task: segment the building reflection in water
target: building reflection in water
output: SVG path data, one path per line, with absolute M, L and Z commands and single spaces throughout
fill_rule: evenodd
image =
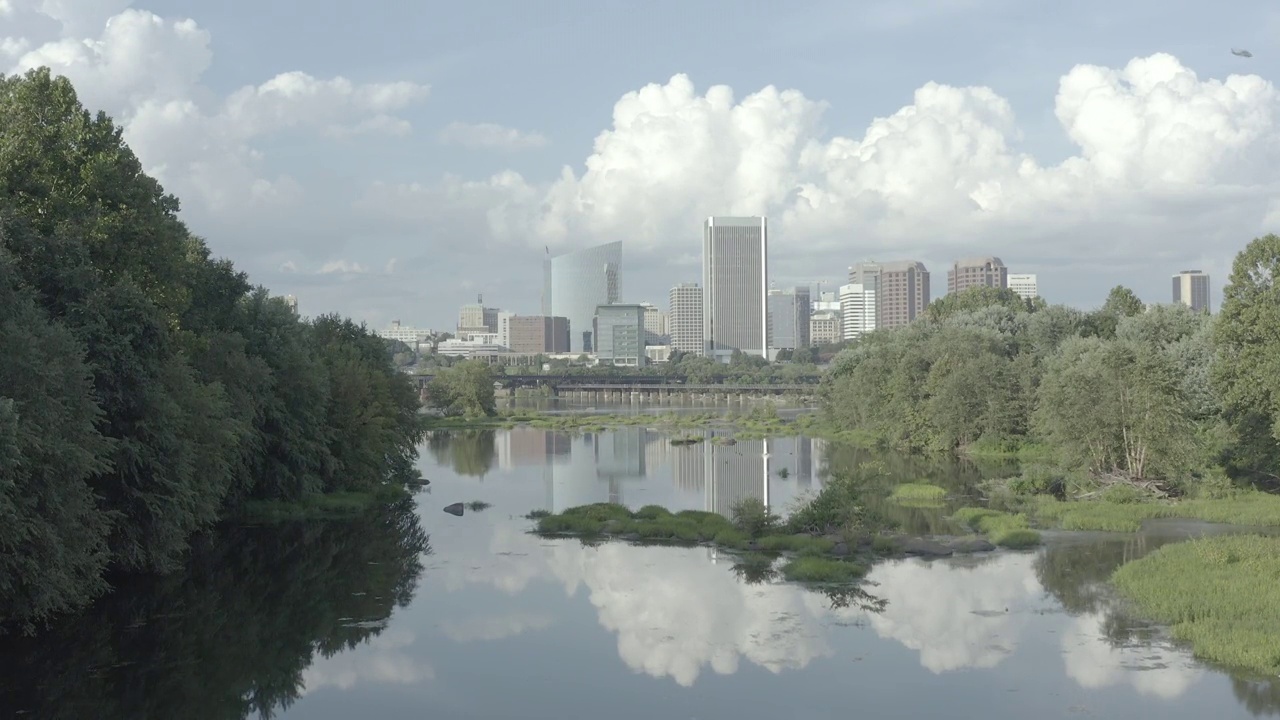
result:
M 659 482 L 670 471 L 678 509 L 699 508 L 731 517 L 733 507 L 745 499 L 756 498 L 782 513 L 798 495 L 820 488 L 821 474 L 814 460 L 822 454 L 819 440 L 792 437 L 737 441 L 733 444 L 717 444 L 711 431 L 706 433 L 704 442 L 691 445 L 671 446 L 671 436 L 639 427 L 623 427 L 599 433 L 573 434 L 518 426 L 498 442 L 499 463 L 503 467 L 543 464 L 547 509 L 556 512 L 588 503 L 609 502 L 628 504 L 627 487 L 644 482 Z

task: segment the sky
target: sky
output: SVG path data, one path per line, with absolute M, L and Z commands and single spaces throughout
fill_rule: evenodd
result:
M 1251 238 L 1280 229 L 1280 98 L 1272 81 L 1280 67 L 1280 7 L 1264 0 L 1234 0 L 1229 11 L 1199 0 L 1145 0 L 1030 3 L 1007 0 L 816 0 L 792 4 L 771 0 L 623 1 L 576 0 L 330 4 L 324 8 L 297 0 L 196 2 L 175 0 L 0 0 L 0 73 L 45 66 L 72 79 L 85 106 L 111 114 L 148 172 L 180 198 L 188 227 L 274 293 L 297 295 L 304 316 L 336 311 L 379 328 L 391 322 L 451 330 L 460 305 L 476 300 L 519 313 L 538 313 L 544 256 L 622 240 L 622 301 L 666 304 L 670 286 L 700 280 L 702 222 L 710 215 L 767 215 L 771 282 L 835 289 L 859 260 L 920 259 L 931 269 L 934 297 L 945 292 L 947 267 L 957 258 L 996 255 L 1014 272 L 1036 272 L 1045 300 L 1095 308 L 1113 285 L 1124 284 L 1149 303 L 1170 301 L 1170 275 L 1187 268 L 1210 272 L 1215 311 L 1233 259 Z

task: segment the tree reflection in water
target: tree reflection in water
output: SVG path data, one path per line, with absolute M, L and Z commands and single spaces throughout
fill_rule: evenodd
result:
M 473 477 L 483 477 L 491 471 L 497 453 L 495 440 L 497 431 L 490 429 L 477 430 L 446 430 L 429 432 L 426 439 L 427 448 L 436 463 L 449 467 L 459 475 Z
M 187 570 L 161 578 L 123 580 L 115 592 L 78 617 L 66 619 L 34 637 L 7 637 L 0 649 L 0 663 L 9 670 L 0 681 L 0 707 L 41 717 L 229 719 L 257 713 L 266 718 L 296 701 L 304 691 L 303 672 L 317 656 L 329 657 L 376 636 L 395 608 L 409 604 L 422 571 L 421 555 L 430 552 L 428 537 L 419 526 L 412 502 L 407 500 L 359 519 L 230 527 L 195 541 Z

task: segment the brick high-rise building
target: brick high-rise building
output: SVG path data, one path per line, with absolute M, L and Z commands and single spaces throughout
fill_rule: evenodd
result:
M 849 284 L 859 284 L 865 288 L 875 288 L 876 314 L 876 329 L 886 329 L 903 326 L 915 320 L 924 310 L 930 302 L 930 275 L 923 263 L 916 261 L 897 261 L 882 263 L 870 262 L 860 263 L 849 270 Z
M 969 258 L 956 261 L 947 273 L 948 293 L 957 293 L 972 287 L 988 287 L 1002 289 L 1008 288 L 1008 269 L 998 257 L 984 257 L 980 258 Z

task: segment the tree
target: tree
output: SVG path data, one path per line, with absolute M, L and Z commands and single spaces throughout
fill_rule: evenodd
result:
M 1236 441 L 1227 458 L 1229 469 L 1238 474 L 1259 474 L 1280 480 L 1280 324 L 1280 236 L 1270 234 L 1252 241 L 1236 258 L 1214 334 L 1217 351 L 1212 371 L 1212 386 L 1220 394 L 1223 417 L 1232 430 Z
M 1024 313 L 1038 308 L 1010 289 L 981 286 L 974 286 L 956 293 L 950 293 L 930 303 L 925 311 L 925 318 L 934 322 L 940 322 L 953 315 L 975 311 L 994 306 L 1003 307 L 1015 312 Z
M 38 306 L 32 292 L 19 286 L 12 257 L 0 249 L 0 341 L 0 518 L 0 620 L 13 617 L 37 622 L 87 603 L 108 589 L 101 575 L 109 559 L 106 542 L 111 523 L 99 510 L 87 480 L 106 469 L 110 444 L 94 427 L 102 413 L 91 397 L 92 374 L 84 359 L 85 349 L 67 328 L 52 322 Z
M 472 417 L 496 415 L 496 403 L 493 376 L 488 365 L 480 360 L 469 360 L 437 373 L 427 388 L 428 404 L 448 414 Z

